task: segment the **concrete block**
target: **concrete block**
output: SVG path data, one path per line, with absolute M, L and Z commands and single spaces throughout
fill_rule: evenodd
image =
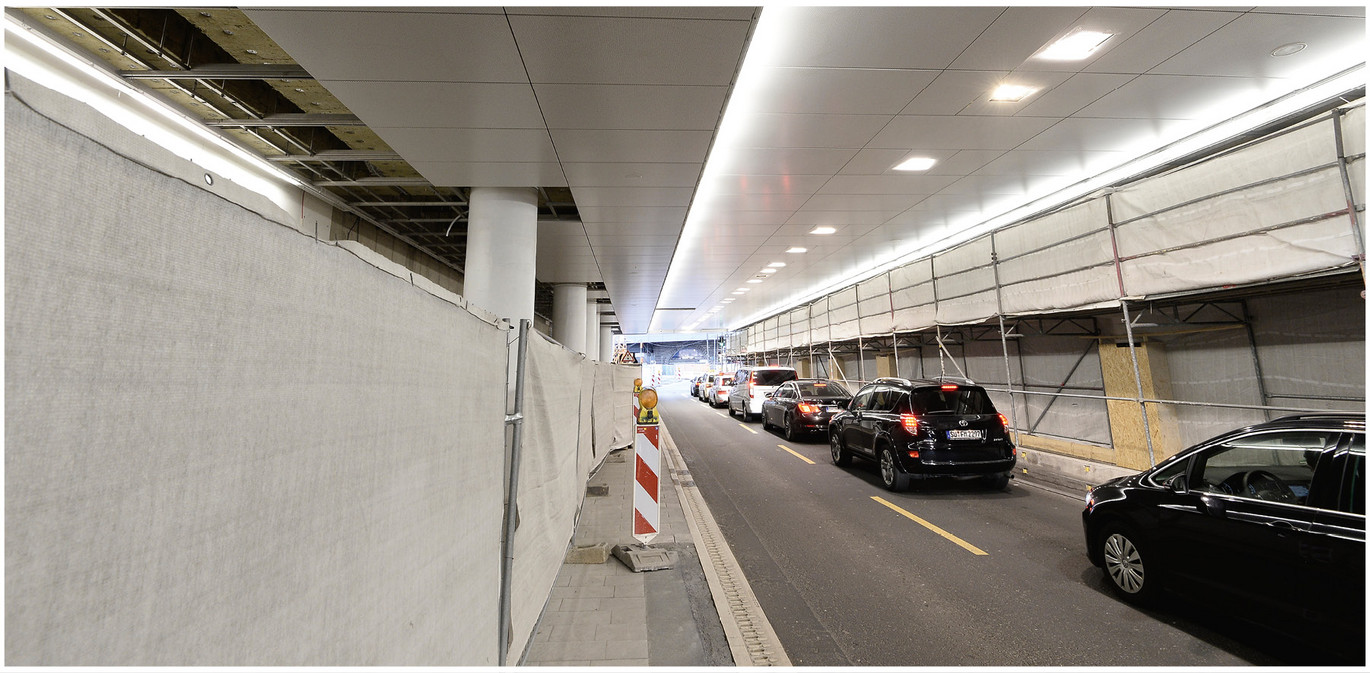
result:
M 654 549 L 640 545 L 619 545 L 613 548 L 613 555 L 621 561 L 634 572 L 641 572 L 670 569 L 676 564 L 677 554 L 672 551 Z
M 609 556 L 610 548 L 608 543 L 598 543 L 574 547 L 566 553 L 565 563 L 572 564 L 602 564 L 606 562 Z

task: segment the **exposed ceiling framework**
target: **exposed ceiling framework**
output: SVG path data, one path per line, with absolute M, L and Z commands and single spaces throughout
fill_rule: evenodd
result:
M 971 7 L 681 7 L 497 8 L 27 9 L 22 14 L 188 109 L 213 127 L 347 202 L 354 210 L 459 270 L 464 266 L 466 205 L 472 187 L 538 186 L 541 196 L 537 275 L 544 304 L 549 282 L 603 283 L 626 333 L 723 329 L 944 238 L 1258 104 L 1364 62 L 1365 7 Z M 1109 34 L 1093 52 L 1073 62 L 1042 59 L 1043 46 L 1085 29 Z M 1017 100 L 991 100 L 1000 83 L 1032 89 Z M 933 166 L 915 173 L 893 168 L 911 157 L 930 159 Z

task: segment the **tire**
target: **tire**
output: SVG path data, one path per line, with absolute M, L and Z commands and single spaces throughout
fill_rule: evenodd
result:
M 845 467 L 851 464 L 851 455 L 845 448 L 839 434 L 830 431 L 829 435 L 830 453 L 833 464 L 840 467 Z
M 1162 578 L 1156 567 L 1154 559 L 1149 556 L 1149 548 L 1138 537 L 1132 529 L 1122 524 L 1114 523 L 1104 526 L 1099 536 L 1099 547 L 1106 581 L 1112 590 L 1123 600 L 1140 605 L 1151 604 L 1161 590 Z
M 734 417 L 735 419 L 735 413 L 730 403 L 728 406 L 728 413 L 730 417 Z
M 771 427 L 764 409 L 763 410 L 760 415 L 761 419 L 762 429 L 768 431 Z
M 785 418 L 784 427 L 784 434 L 786 439 L 793 442 L 797 441 L 800 433 L 795 426 L 793 416 L 787 413 Z
M 985 483 L 989 489 L 997 491 L 1007 491 L 1009 486 L 1010 480 L 1008 473 L 998 473 L 1000 474 L 989 475 L 985 477 Z
M 906 489 L 909 481 L 908 475 L 900 470 L 892 449 L 887 445 L 881 447 L 878 454 L 879 458 L 879 470 L 882 486 L 892 492 L 900 492 Z

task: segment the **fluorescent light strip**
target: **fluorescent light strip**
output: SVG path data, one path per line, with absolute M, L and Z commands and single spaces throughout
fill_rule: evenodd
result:
M 1089 194 L 1261 126 L 1306 107 L 1341 96 L 1364 85 L 1365 62 L 1361 62 L 1347 69 L 1203 129 L 1097 175 L 1050 194 L 1040 196 L 976 223 L 966 223 L 966 228 L 951 236 L 929 243 L 914 246 L 877 259 L 870 269 L 822 284 L 820 289 L 782 300 L 730 326 L 730 331 L 743 328 L 796 306 L 807 303 L 890 270 L 967 241 L 1006 225 L 1029 218 L 1038 213 L 1075 200 Z M 952 228 L 961 226 L 962 222 L 953 222 Z

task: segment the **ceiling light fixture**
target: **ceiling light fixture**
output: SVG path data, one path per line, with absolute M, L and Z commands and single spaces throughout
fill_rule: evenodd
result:
M 782 262 L 773 262 L 769 264 L 768 263 L 768 267 L 775 268 L 781 268 L 786 266 L 786 263 Z
M 801 247 L 795 246 L 797 247 L 792 247 L 786 250 L 787 253 L 796 254 L 806 253 L 808 248 Z
M 735 291 L 730 294 L 737 295 L 741 295 L 744 293 L 741 291 Z
M 1114 35 L 1113 33 L 1075 28 L 1071 32 L 1042 49 L 1037 55 L 1038 59 L 1062 61 L 1082 60 L 1087 58 L 1091 55 L 1103 44 Z
M 936 160 L 929 157 L 912 157 L 905 160 L 892 168 L 892 170 L 901 171 L 924 171 L 929 169 L 936 164 Z
M 750 284 L 757 284 L 763 282 L 761 279 L 754 278 L 752 279 L 748 279 L 746 282 Z
M 836 228 L 829 226 L 819 226 L 809 232 L 810 234 L 821 235 L 828 235 L 832 234 L 836 232 Z
M 766 274 L 773 274 L 778 272 L 778 269 L 768 267 L 761 269 L 761 273 Z
M 1282 45 L 1271 51 L 1271 57 L 1280 57 L 1292 55 L 1302 51 L 1308 46 L 1304 43 L 1300 42 L 1295 42 Z
M 1015 102 L 1020 101 L 1038 90 L 1038 88 L 1023 85 L 1001 84 L 990 94 L 990 101 L 1011 102 Z

